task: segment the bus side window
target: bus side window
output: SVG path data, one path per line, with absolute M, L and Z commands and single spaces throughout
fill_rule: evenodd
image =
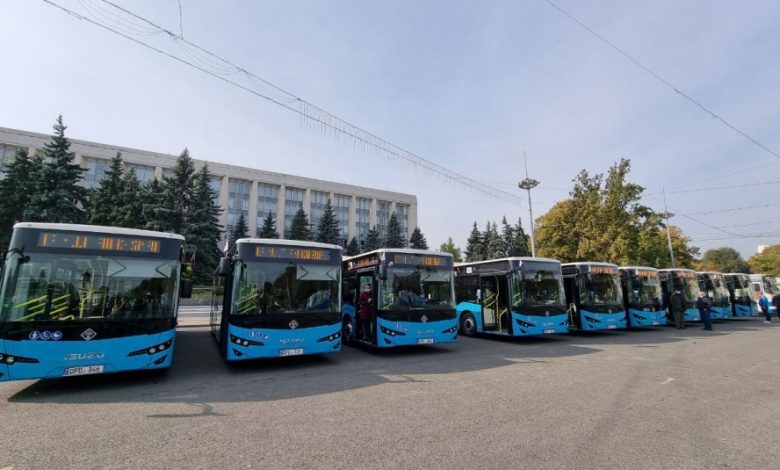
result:
M 356 278 L 353 274 L 353 276 L 345 276 L 342 283 L 342 304 L 354 305 L 356 296 L 356 289 L 355 284 Z
M 458 277 L 455 287 L 456 293 L 456 302 L 458 303 L 466 301 L 477 303 L 477 292 L 479 285 L 477 276 L 465 276 L 463 275 Z

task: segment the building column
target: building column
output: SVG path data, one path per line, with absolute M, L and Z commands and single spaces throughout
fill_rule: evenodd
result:
M 370 198 L 370 228 L 372 228 L 377 225 L 377 200 L 376 198 L 372 198 L 371 200 Z
M 276 223 L 276 229 L 282 239 L 286 238 L 284 229 L 285 219 L 286 195 L 286 186 L 282 184 L 278 185 L 277 200 Z
M 357 239 L 358 235 L 356 224 L 356 214 L 357 196 L 352 195 L 350 204 L 348 221 L 348 228 L 350 241 L 354 236 L 357 240 L 359 244 L 361 240 Z
M 249 236 L 253 237 L 256 235 L 258 227 L 258 217 L 257 213 L 258 201 L 258 181 L 252 181 L 250 191 L 247 222 L 249 230 Z

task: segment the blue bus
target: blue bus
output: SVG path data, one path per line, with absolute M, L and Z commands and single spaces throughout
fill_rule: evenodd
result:
M 669 298 L 674 291 L 678 289 L 680 290 L 685 302 L 686 309 L 684 313 L 684 321 L 700 321 L 700 315 L 698 310 L 695 305 L 698 297 L 699 287 L 696 272 L 690 269 L 680 268 L 672 268 L 670 269 L 660 269 L 658 271 L 664 296 L 665 304 L 669 310 Z M 673 320 L 672 312 L 668 310 L 667 314 L 670 321 Z
M 345 342 L 354 342 L 382 348 L 416 345 L 424 345 L 455 342 L 458 334 L 458 325 L 454 306 L 453 259 L 451 254 L 435 251 L 412 249 L 391 249 L 387 248 L 364 253 L 344 260 L 344 294 L 342 312 L 342 333 Z M 361 321 L 361 316 L 365 311 L 366 321 Z
M 756 302 L 753 298 L 753 292 L 750 275 L 742 273 L 728 273 L 724 275 L 729 292 L 732 308 L 732 315 L 735 317 L 750 317 L 758 314 L 758 306 Z
M 719 272 L 697 272 L 697 278 L 700 290 L 704 292 L 708 296 L 712 303 L 710 314 L 712 319 L 726 319 L 732 316 L 732 309 L 729 298 L 730 298 L 729 292 L 724 275 Z
M 752 285 L 753 285 L 754 297 L 757 303 L 761 297 L 767 298 L 770 314 L 777 314 L 777 309 L 772 302 L 774 295 L 780 294 L 780 289 L 775 278 L 771 276 L 762 274 L 751 274 L 750 277 Z
M 622 329 L 627 327 L 627 316 L 624 306 L 618 266 L 613 264 L 596 262 L 578 262 L 562 264 L 562 270 L 566 300 L 569 305 L 570 327 L 583 331 Z
M 14 227 L 9 249 L 6 253 L 0 287 L 0 381 L 65 377 L 148 369 L 162 369 L 171 366 L 175 342 L 175 329 L 180 288 L 184 297 L 191 293 L 191 281 L 180 281 L 184 239 L 179 235 L 141 230 L 72 224 L 18 223 Z
M 469 336 L 483 333 L 510 336 L 531 336 L 569 332 L 569 323 L 564 294 L 560 262 L 552 259 L 521 257 L 508 258 L 457 264 L 455 268 L 455 282 L 458 322 L 462 334 Z
M 220 352 L 227 361 L 233 361 L 339 352 L 341 348 L 340 298 L 342 250 L 340 246 L 313 242 L 270 239 L 246 238 L 235 241 L 234 253 L 222 258 L 216 274 L 211 310 L 211 330 Z
M 649 267 L 637 266 L 619 268 L 625 308 L 629 327 L 643 327 L 665 325 L 667 324 L 666 310 L 663 301 L 663 295 L 657 269 Z

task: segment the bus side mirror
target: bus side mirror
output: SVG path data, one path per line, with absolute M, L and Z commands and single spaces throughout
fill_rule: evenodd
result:
M 231 262 L 229 257 L 225 256 L 225 257 L 220 258 L 218 269 L 218 275 L 221 276 L 226 276 L 229 274 L 230 270 Z
M 193 281 L 189 279 L 182 279 L 180 283 L 180 297 L 185 299 L 193 297 L 192 296 L 193 285 Z

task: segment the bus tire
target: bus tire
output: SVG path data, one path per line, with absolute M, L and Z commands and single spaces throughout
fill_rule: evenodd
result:
M 471 312 L 464 312 L 461 317 L 460 327 L 461 333 L 465 336 L 472 337 L 476 335 L 476 322 Z
M 342 326 L 342 342 L 345 344 L 351 344 L 353 341 L 354 330 L 350 318 L 346 317 L 343 321 Z

